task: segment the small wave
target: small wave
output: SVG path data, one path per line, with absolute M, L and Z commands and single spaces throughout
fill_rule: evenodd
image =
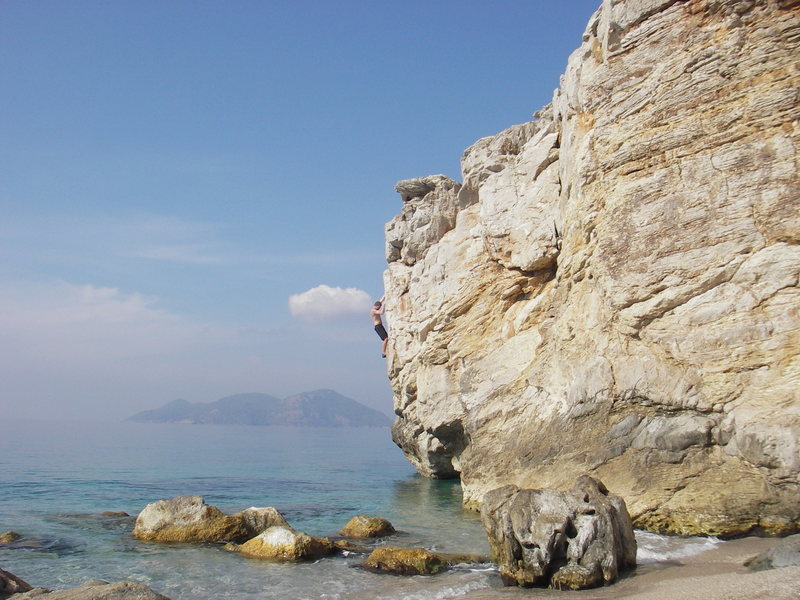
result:
M 637 563 L 642 564 L 653 563 L 693 556 L 714 548 L 720 543 L 720 539 L 713 537 L 691 537 L 669 536 L 643 531 L 635 531 L 638 548 L 637 553 Z
M 428 590 L 424 592 L 407 594 L 401 597 L 399 600 L 447 600 L 465 595 L 471 592 L 483 589 L 487 589 L 487 584 L 482 581 L 474 581 L 455 585 L 438 589 Z

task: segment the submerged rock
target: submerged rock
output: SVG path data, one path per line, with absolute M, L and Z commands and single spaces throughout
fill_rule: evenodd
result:
M 609 494 L 603 484 L 588 476 L 581 476 L 569 492 L 550 489 L 520 489 L 515 486 L 507 486 L 489 492 L 484 498 L 481 515 L 493 555 L 500 568 L 501 577 L 506 585 L 537 586 L 576 590 L 595 587 L 615 581 L 620 572 L 635 566 L 637 547 L 630 518 L 624 502 L 620 497 Z
M 395 529 L 391 523 L 387 520 L 379 517 L 372 517 L 360 515 L 354 517 L 340 530 L 339 534 L 345 537 L 361 539 L 362 538 L 367 538 L 384 537 L 395 533 Z
M 234 549 L 245 556 L 278 561 L 292 561 L 315 560 L 335 553 L 337 549 L 336 545 L 327 538 L 316 538 L 304 533 L 296 531 L 289 526 L 273 526 L 257 536 Z
M 349 554 L 368 554 L 373 549 L 367 547 L 354 544 L 348 540 L 334 540 L 333 542 L 337 551 L 341 553 L 345 556 Z
M 362 564 L 363 568 L 374 572 L 401 575 L 430 575 L 438 573 L 446 566 L 446 561 L 439 555 L 424 549 L 409 549 L 393 547 L 382 547 L 373 551 Z
M 800 534 L 796 534 L 786 538 L 778 545 L 764 552 L 749 560 L 746 565 L 751 571 L 759 571 L 800 565 Z
M 0 534 L 0 544 L 6 544 L 14 542 L 22 538 L 22 535 L 14 531 L 8 531 Z
M 63 538 L 46 535 L 23 535 L 12 531 L 2 535 L 6 536 L 4 540 L 0 540 L 0 545 L 7 549 L 30 551 L 48 553 L 52 553 L 60 556 L 83 552 L 83 544 Z
M 282 515 L 274 508 L 253 508 L 231 515 L 226 515 L 217 508 L 206 504 L 201 496 L 184 496 L 166 500 L 161 500 L 147 505 L 137 517 L 133 532 L 135 538 L 145 541 L 172 542 L 240 542 L 253 537 L 273 525 L 288 525 Z
M 35 588 L 28 592 L 12 596 L 13 600 L 27 600 L 35 598 L 43 600 L 171 600 L 166 596 L 160 594 L 143 584 L 126 581 L 111 583 L 99 580 L 92 580 L 78 587 L 65 590 L 52 591 L 40 588 Z

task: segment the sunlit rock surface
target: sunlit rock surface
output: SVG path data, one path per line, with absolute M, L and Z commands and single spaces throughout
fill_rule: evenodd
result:
M 800 183 L 798 178 L 800 2 L 786 0 L 605 0 L 588 24 L 581 47 L 573 53 L 552 103 L 536 113 L 537 119 L 476 142 L 462 157 L 462 185 L 441 175 L 398 183 L 403 212 L 387 225 L 386 303 L 391 339 L 388 370 L 394 393 L 394 438 L 420 472 L 433 477 L 462 477 L 466 504 L 477 508 L 485 492 L 510 483 L 523 488 L 568 488 L 580 473 L 591 473 L 626 501 L 636 525 L 656 531 L 724 535 L 790 533 L 800 527 L 800 289 Z
M 374 517 L 361 515 L 357 515 L 350 520 L 339 532 L 340 536 L 359 539 L 367 538 L 384 537 L 395 533 L 395 529 L 391 523 L 387 520 L 379 517 Z
M 161 500 L 148 504 L 137 517 L 133 532 L 134 537 L 144 541 L 167 542 L 241 542 L 256 536 L 268 528 L 274 526 L 288 526 L 283 516 L 273 507 L 257 508 L 253 507 L 231 515 L 226 515 L 216 507 L 206 504 L 201 496 L 182 496 L 166 500 Z
M 291 561 L 314 560 L 333 554 L 336 550 L 336 546 L 327 538 L 316 538 L 287 526 L 273 526 L 235 549 L 247 557 L 266 559 L 276 561 Z

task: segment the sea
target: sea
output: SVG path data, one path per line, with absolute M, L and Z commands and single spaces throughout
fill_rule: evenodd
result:
M 265 600 L 269 599 L 436 600 L 501 594 L 503 589 L 495 564 L 479 560 L 462 563 L 437 576 L 400 577 L 374 574 L 359 568 L 363 555 L 338 556 L 307 563 L 281 564 L 246 558 L 214 544 L 165 544 L 138 542 L 131 535 L 136 516 L 149 502 L 184 495 L 199 495 L 228 514 L 253 506 L 277 508 L 294 528 L 318 537 L 334 535 L 354 515 L 380 516 L 391 521 L 399 533 L 370 544 L 428 548 L 435 551 L 486 556 L 490 550 L 478 514 L 461 508 L 462 490 L 457 480 L 432 480 L 419 476 L 393 443 L 387 428 L 306 428 L 168 424 L 13 421 L 0 419 L 0 533 L 11 530 L 24 535 L 18 542 L 0 545 L 0 567 L 35 586 L 61 590 L 93 580 L 141 582 L 174 600 Z M 672 538 L 637 531 L 639 564 L 656 564 L 712 548 L 719 541 L 707 538 Z M 103 515 L 108 511 L 131 516 Z

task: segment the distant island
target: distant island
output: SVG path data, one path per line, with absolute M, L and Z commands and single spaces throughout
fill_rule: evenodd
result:
M 332 390 L 324 389 L 295 395 L 282 400 L 266 394 L 252 393 L 232 395 L 209 403 L 191 402 L 181 399 L 174 400 L 157 409 L 144 411 L 131 416 L 127 420 L 136 422 L 149 423 L 215 424 L 224 425 L 335 427 L 381 427 L 391 425 L 391 419 L 386 415 Z

